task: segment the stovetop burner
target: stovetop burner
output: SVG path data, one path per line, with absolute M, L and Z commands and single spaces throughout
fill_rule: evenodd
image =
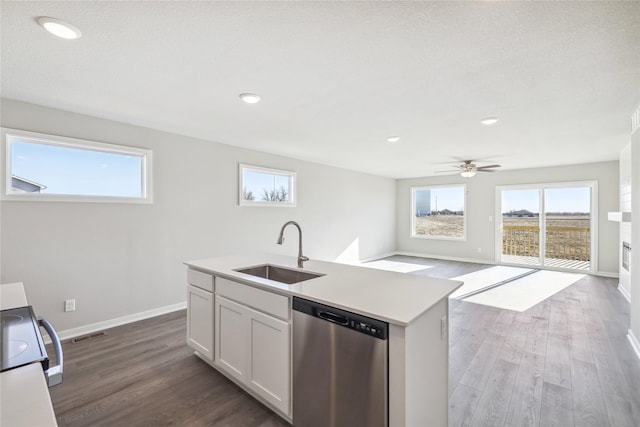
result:
M 46 371 L 49 367 L 49 360 L 36 317 L 31 306 L 26 306 L 1 311 L 1 327 L 0 331 L 1 349 L 1 372 L 36 362 L 40 362 Z

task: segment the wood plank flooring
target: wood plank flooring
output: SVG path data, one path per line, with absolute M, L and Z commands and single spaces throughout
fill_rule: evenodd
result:
M 616 288 L 617 280 L 588 276 L 554 296 L 521 313 L 450 299 L 450 426 L 599 426 L 640 426 L 640 362 L 629 345 L 626 335 L 629 323 L 629 305 Z M 64 342 L 65 375 L 63 384 L 50 389 L 59 426 L 286 426 L 286 422 L 274 414 L 194 355 L 186 345 L 186 311 L 169 314 L 107 330 L 105 336 L 75 343 Z M 388 260 L 425 264 L 425 269 L 414 274 L 448 278 L 489 267 L 485 265 L 404 257 L 392 257 Z
M 107 330 L 105 336 L 75 343 L 63 342 L 65 360 L 64 383 L 49 389 L 59 426 L 245 426 L 265 427 L 289 425 L 193 354 L 186 344 L 186 310 L 177 312 Z
M 596 427 L 640 426 L 640 361 L 633 351 L 626 337 L 629 326 L 629 304 L 617 289 L 617 279 L 588 276 L 524 312 L 514 312 L 457 300 L 450 300 L 450 369 L 449 382 L 451 426 L 592 426 Z M 419 263 L 431 267 L 416 273 L 428 275 L 432 272 L 439 277 L 449 278 L 487 267 L 473 264 L 395 256 L 390 261 Z

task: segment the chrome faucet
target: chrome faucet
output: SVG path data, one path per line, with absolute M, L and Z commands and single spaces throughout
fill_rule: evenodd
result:
M 298 268 L 303 268 L 303 262 L 310 259 L 302 254 L 302 232 L 301 228 L 297 222 L 293 221 L 287 221 L 282 227 L 278 238 L 276 244 L 282 245 L 284 241 L 284 237 L 283 234 L 287 226 L 291 224 L 297 228 L 299 232 L 299 237 L 298 258 L 298 265 L 297 263 Z

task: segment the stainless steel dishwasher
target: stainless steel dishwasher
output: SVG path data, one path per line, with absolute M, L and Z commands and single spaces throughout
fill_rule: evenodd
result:
M 388 323 L 300 298 L 293 297 L 293 424 L 297 427 L 371 427 L 388 425 Z

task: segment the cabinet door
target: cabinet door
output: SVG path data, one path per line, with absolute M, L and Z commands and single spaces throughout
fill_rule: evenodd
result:
M 216 314 L 215 329 L 215 357 L 214 364 L 240 380 L 246 382 L 248 313 L 248 309 L 243 306 L 218 295 L 215 296 L 215 310 Z
M 248 309 L 250 315 L 248 337 L 248 373 L 247 384 L 254 391 L 285 414 L 290 415 L 290 324 L 254 310 Z
M 213 312 L 214 308 L 213 299 L 213 294 L 191 285 L 188 285 L 188 293 L 187 342 L 190 347 L 197 351 L 206 358 L 213 361 L 214 351 L 213 352 L 214 338 Z

